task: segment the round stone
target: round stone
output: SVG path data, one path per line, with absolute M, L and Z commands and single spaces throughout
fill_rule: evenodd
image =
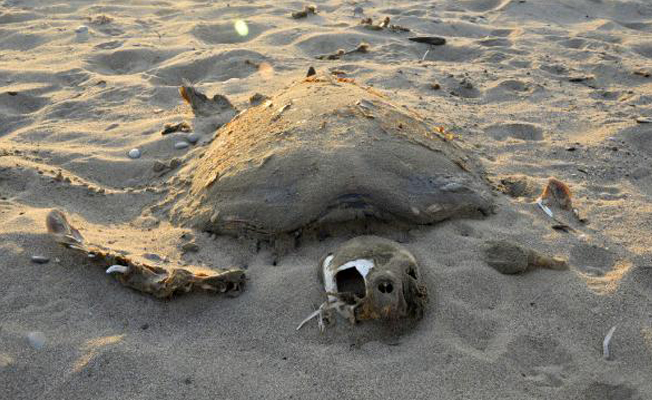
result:
M 133 159 L 135 159 L 140 158 L 141 154 L 141 152 L 139 149 L 135 148 L 133 149 L 132 149 L 128 152 L 128 156 Z
M 89 28 L 83 24 L 75 29 L 75 32 L 78 34 L 86 34 L 89 32 Z
M 174 149 L 184 149 L 189 147 L 191 145 L 187 142 L 185 141 L 182 141 L 175 143 L 174 147 L 176 148 Z
M 200 138 L 198 134 L 196 133 L 192 133 L 188 135 L 187 140 L 188 142 L 192 144 L 196 144 L 198 142 Z

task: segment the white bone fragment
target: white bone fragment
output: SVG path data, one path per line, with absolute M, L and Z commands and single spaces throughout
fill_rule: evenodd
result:
M 334 256 L 330 255 L 324 260 L 323 266 L 324 284 L 326 293 L 337 293 L 338 291 L 337 284 L 335 278 L 335 276 L 338 272 L 352 268 L 355 268 L 365 280 L 369 272 L 374 266 L 373 260 L 365 259 L 361 259 L 350 261 L 340 266 L 335 270 L 329 267 Z M 336 297 L 329 295 L 328 298 L 331 302 L 336 300 Z
M 547 206 L 542 203 L 542 198 L 539 197 L 536 201 L 536 203 L 549 217 L 553 218 L 553 214 L 551 210 Z
M 322 313 L 322 311 L 321 306 L 320 308 L 312 313 L 307 317 L 298 325 L 296 329 L 297 331 L 301 329 L 305 324 L 314 318 L 318 316 Z
M 110 274 L 115 272 L 123 274 L 128 272 L 129 268 L 127 266 L 119 265 L 111 265 L 106 271 L 107 274 Z
M 610 342 L 614 333 L 616 329 L 617 325 L 614 325 L 608 332 L 604 339 L 603 344 L 603 356 L 605 360 L 609 360 L 610 358 L 610 350 L 609 348 Z

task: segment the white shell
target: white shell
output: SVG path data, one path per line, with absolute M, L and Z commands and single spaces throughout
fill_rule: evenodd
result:
M 106 272 L 108 274 L 114 273 L 115 272 L 124 274 L 124 273 L 128 272 L 129 268 L 127 266 L 119 265 L 113 265 L 107 269 Z

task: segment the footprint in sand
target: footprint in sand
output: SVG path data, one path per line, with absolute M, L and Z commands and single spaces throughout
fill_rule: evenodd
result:
M 519 99 L 519 95 L 530 93 L 530 85 L 521 81 L 512 79 L 509 79 L 498 82 L 495 86 L 491 87 L 486 91 L 485 97 L 488 101 L 497 102 L 512 101 Z
M 109 75 L 126 75 L 135 74 L 146 71 L 152 68 L 177 54 L 176 52 L 139 48 L 125 49 L 110 52 L 100 52 L 96 53 L 89 58 L 86 63 L 86 68 L 94 72 Z
M 49 41 L 45 35 L 17 33 L 19 32 L 13 33 L 3 32 L 0 39 L 0 50 L 8 50 L 27 51 L 33 49 L 42 45 Z
M 613 384 L 602 382 L 594 382 L 587 387 L 583 392 L 583 397 L 580 399 L 589 400 L 640 400 L 643 398 L 637 394 L 637 390 L 632 388 L 625 383 Z
M 597 246 L 582 243 L 574 246 L 570 253 L 571 260 L 571 264 L 575 266 L 581 271 L 587 274 L 595 276 L 602 276 L 609 272 L 615 263 L 615 256 L 612 252 Z
M 512 138 L 527 141 L 538 141 L 544 139 L 543 129 L 536 125 L 528 123 L 508 123 L 506 124 L 496 124 L 485 128 L 485 132 L 491 137 L 496 140 L 504 140 L 508 138 Z
M 549 337 L 536 336 L 533 334 L 518 334 L 507 346 L 508 351 L 505 356 L 509 361 L 506 362 L 519 373 L 525 379 L 532 382 L 538 386 L 559 387 L 563 385 L 566 378 L 566 372 L 570 367 L 573 362 L 572 355 L 558 342 L 554 339 Z
M 254 51 L 237 49 L 195 58 L 187 58 L 178 61 L 174 61 L 163 66 L 150 71 L 151 76 L 150 78 L 153 84 L 170 86 L 179 86 L 183 84 L 183 79 L 193 82 L 205 81 L 216 82 L 222 82 L 232 78 L 245 78 L 259 71 L 257 64 L 262 65 L 263 56 L 259 53 Z
M 45 98 L 25 93 L 11 91 L 0 93 L 0 114 L 9 115 L 23 115 L 32 113 L 37 111 L 49 103 L 49 100 Z
M 494 10 L 503 6 L 503 4 L 509 3 L 509 0 L 461 0 L 456 3 L 462 7 L 470 11 L 477 12 L 484 12 Z
M 190 30 L 190 34 L 205 43 L 210 44 L 227 44 L 242 43 L 250 41 L 254 39 L 267 30 L 267 26 L 251 22 L 243 22 L 237 22 L 238 26 L 234 23 L 204 24 L 197 24 Z
M 639 43 L 632 46 L 631 47 L 633 51 L 642 56 L 649 59 L 652 59 L 652 42 L 642 42 L 644 43 Z

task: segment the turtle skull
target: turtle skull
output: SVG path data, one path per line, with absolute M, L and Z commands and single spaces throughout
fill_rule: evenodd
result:
M 397 243 L 376 236 L 361 236 L 347 242 L 334 252 L 325 257 L 319 264 L 320 277 L 322 278 L 327 297 L 326 302 L 299 326 L 315 317 L 320 317 L 320 328 L 334 311 L 353 323 L 364 320 L 393 320 L 406 317 L 418 319 L 422 317 L 427 298 L 427 291 L 422 281 L 417 262 L 413 255 Z

